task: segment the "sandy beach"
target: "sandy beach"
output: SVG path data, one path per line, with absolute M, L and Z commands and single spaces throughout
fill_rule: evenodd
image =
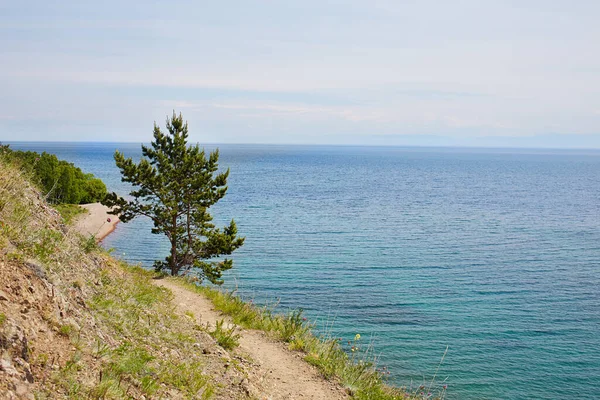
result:
M 108 214 L 109 208 L 99 203 L 92 203 L 80 206 L 86 209 L 89 213 L 80 216 L 73 226 L 77 231 L 86 236 L 94 235 L 98 241 L 100 241 L 113 231 L 119 221 L 118 217 L 114 215 Z

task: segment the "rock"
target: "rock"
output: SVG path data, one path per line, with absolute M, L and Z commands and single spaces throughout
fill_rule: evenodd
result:
M 34 377 L 30 370 L 28 369 L 26 369 L 25 372 L 25 377 L 28 383 L 34 383 Z
M 9 299 L 8 295 L 4 292 L 5 291 L 0 290 L 0 301 L 8 301 Z
M 244 378 L 240 384 L 240 387 L 244 390 L 245 394 L 249 397 L 255 398 L 259 398 L 260 393 L 259 392 L 249 381 L 247 378 Z
M 216 354 L 217 354 L 224 357 L 229 354 L 225 351 L 225 350 L 219 347 L 215 347 L 214 349 Z
M 7 375 L 11 376 L 15 376 L 19 375 L 18 371 L 13 367 L 10 361 L 1 358 L 0 363 L 0 371 L 4 371 Z
M 24 396 L 28 393 L 29 389 L 27 385 L 20 383 L 19 383 L 15 385 L 15 392 L 17 396 Z
M 47 279 L 47 275 L 43 266 L 43 265 L 36 260 L 26 260 L 25 265 L 31 269 L 36 276 L 40 278 L 45 280 Z

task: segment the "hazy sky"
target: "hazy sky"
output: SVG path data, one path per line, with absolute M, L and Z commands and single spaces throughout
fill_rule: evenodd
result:
M 198 1 L 14 1 L 0 0 L 0 140 L 150 141 L 153 121 L 163 124 L 168 113 L 181 111 L 189 122 L 193 141 L 213 143 L 302 143 L 559 146 L 600 148 L 600 0 L 575 0 L 369 1 L 348 0 Z

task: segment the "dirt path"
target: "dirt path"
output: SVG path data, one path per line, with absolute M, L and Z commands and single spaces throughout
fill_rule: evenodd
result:
M 283 343 L 273 341 L 260 331 L 240 329 L 240 345 L 235 351 L 254 363 L 249 370 L 249 381 L 253 394 L 260 399 L 278 400 L 309 399 L 335 400 L 348 398 L 344 391 L 337 385 L 324 379 L 315 368 L 305 362 L 298 353 L 290 352 Z M 211 326 L 215 325 L 216 321 L 225 318 L 219 312 L 214 310 L 210 301 L 200 294 L 194 293 L 168 280 L 155 280 L 156 284 L 171 290 L 174 296 L 174 302 L 182 313 L 188 311 L 193 313 L 198 323 Z

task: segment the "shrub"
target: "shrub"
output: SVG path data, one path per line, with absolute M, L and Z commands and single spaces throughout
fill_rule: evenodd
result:
M 19 166 L 21 170 L 31 175 L 31 179 L 42 191 L 50 203 L 59 204 L 79 204 L 97 202 L 103 200 L 107 193 L 106 185 L 92 174 L 85 174 L 82 170 L 71 163 L 58 159 L 55 155 L 44 152 L 40 154 L 32 151 L 13 151 L 6 146 L 2 146 L 3 154 L 6 159 Z

